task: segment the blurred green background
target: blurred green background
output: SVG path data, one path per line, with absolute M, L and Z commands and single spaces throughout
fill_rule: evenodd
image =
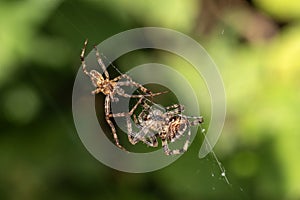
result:
M 300 146 L 299 121 L 300 105 L 300 1 L 260 0 L 247 1 L 243 0 L 166 0 L 162 1 L 104 0 L 76 0 L 72 1 L 48 0 L 0 0 L 0 120 L 1 124 L 0 143 L 0 199 L 162 199 L 300 199 Z M 224 129 L 216 146 L 215 151 L 223 165 L 231 185 L 226 184 L 214 159 L 209 155 L 204 159 L 200 160 L 197 155 L 200 147 L 200 140 L 195 139 L 188 152 L 170 166 L 155 172 L 140 174 L 129 174 L 110 169 L 99 162 L 90 155 L 80 141 L 73 122 L 71 104 L 73 82 L 80 65 L 79 55 L 85 39 L 89 37 L 90 45 L 99 43 L 109 37 L 122 31 L 143 26 L 154 26 L 170 28 L 189 35 L 204 46 L 218 66 L 224 82 L 227 96 L 227 116 Z M 142 53 L 116 63 L 123 73 L 141 61 L 157 61 L 141 57 L 148 55 Z M 180 64 L 176 57 L 167 55 L 163 60 L 189 77 L 193 86 L 197 89 L 197 80 L 193 75 L 193 71 L 187 72 Z M 209 118 L 209 112 L 202 108 L 204 117 Z

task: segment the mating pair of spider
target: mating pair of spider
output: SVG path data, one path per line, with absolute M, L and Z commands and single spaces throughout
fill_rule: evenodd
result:
M 203 121 L 203 117 L 190 117 L 183 114 L 184 110 L 184 106 L 175 104 L 165 108 L 156 107 L 147 97 L 151 97 L 151 99 L 155 96 L 162 94 L 166 92 L 153 93 L 142 85 L 132 80 L 132 78 L 126 74 L 122 74 L 116 78 L 110 79 L 109 75 L 96 47 L 94 47 L 96 54 L 96 58 L 98 63 L 102 69 L 104 76 L 96 70 L 87 71 L 87 66 L 84 57 L 87 44 L 87 40 L 86 40 L 80 56 L 82 64 L 83 71 L 91 80 L 96 89 L 92 91 L 92 94 L 96 94 L 101 93 L 105 95 L 105 101 L 104 106 L 106 123 L 107 122 L 111 129 L 115 143 L 121 149 L 126 150 L 119 142 L 118 136 L 114 124 L 110 118 L 123 117 L 126 119 L 128 139 L 133 145 L 139 142 L 142 142 L 149 146 L 154 147 L 158 147 L 158 139 L 161 139 L 163 149 L 166 155 L 180 154 L 187 151 L 190 142 L 191 132 L 190 127 L 200 125 Z M 137 98 L 138 101 L 129 112 L 113 113 L 111 111 L 111 102 L 115 102 L 119 101 L 118 96 L 128 98 Z M 187 131 L 186 141 L 181 149 L 170 150 L 167 143 L 174 142 L 183 136 Z M 127 86 L 134 87 L 141 91 L 136 95 L 126 93 L 124 89 Z M 132 128 L 131 117 L 133 116 L 135 124 L 138 128 L 138 132 L 133 132 Z M 142 110 L 138 116 L 134 115 L 134 111 L 142 104 Z M 147 101 L 152 103 L 154 106 L 150 106 Z M 193 118 L 193 122 L 189 120 Z

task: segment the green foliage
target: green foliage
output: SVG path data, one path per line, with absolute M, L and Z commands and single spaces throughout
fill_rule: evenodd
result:
M 1 123 L 0 146 L 0 199 L 162 199 L 248 199 L 300 199 L 299 149 L 300 131 L 299 117 L 300 109 L 299 77 L 300 73 L 300 39 L 299 0 L 287 1 L 256 0 L 252 5 L 238 7 L 238 3 L 225 3 L 226 11 L 222 10 L 222 5 L 215 6 L 213 13 L 205 0 L 173 1 L 131 1 L 127 0 L 83 1 L 25 0 L 27 1 L 0 1 L 0 103 Z M 224 129 L 215 150 L 226 170 L 231 186 L 227 185 L 222 178 L 216 162 L 210 155 L 200 161 L 197 156 L 201 140 L 201 135 L 197 136 L 188 152 L 173 164 L 159 171 L 145 174 L 131 174 L 115 171 L 101 164 L 88 154 L 76 133 L 72 118 L 71 101 L 73 82 L 80 63 L 79 56 L 84 40 L 88 37 L 91 44 L 96 44 L 119 32 L 141 26 L 161 26 L 174 29 L 190 35 L 206 48 L 218 66 L 223 77 L 227 98 L 227 117 Z M 116 65 L 126 71 L 138 64 L 156 61 L 171 66 L 188 78 L 193 88 L 197 90 L 197 97 L 203 100 L 200 104 L 207 126 L 210 118 L 210 108 L 209 95 L 203 83 L 199 84 L 199 78 L 189 63 L 173 55 L 162 52 L 154 53 L 141 51 L 126 55 L 117 61 Z M 270 27 L 269 34 L 255 35 Z M 262 20 L 269 26 L 261 25 Z

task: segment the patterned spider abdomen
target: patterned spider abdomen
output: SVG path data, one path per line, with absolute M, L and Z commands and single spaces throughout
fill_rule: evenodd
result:
M 184 134 L 187 129 L 187 125 L 186 120 L 179 116 L 175 116 L 171 118 L 170 121 L 167 132 L 168 134 L 167 139 L 168 137 L 168 141 L 174 142 L 177 139 L 184 135 Z

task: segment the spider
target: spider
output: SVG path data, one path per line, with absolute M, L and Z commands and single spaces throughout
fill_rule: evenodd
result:
M 97 88 L 91 92 L 95 94 L 101 93 L 105 95 L 105 104 L 104 102 L 105 117 L 106 121 L 109 125 L 112 131 L 113 136 L 116 146 L 123 150 L 127 150 L 122 146 L 120 145 L 117 133 L 116 134 L 116 129 L 113 123 L 110 118 L 115 117 L 124 117 L 131 116 L 138 105 L 142 102 L 143 98 L 157 96 L 166 92 L 153 93 L 149 90 L 140 84 L 133 81 L 131 77 L 125 74 L 122 74 L 116 78 L 110 79 L 109 74 L 100 56 L 96 46 L 94 46 L 96 53 L 96 58 L 98 63 L 101 67 L 103 71 L 105 77 L 102 76 L 102 74 L 95 70 L 87 71 L 87 66 L 84 59 L 86 47 L 87 47 L 88 40 L 86 40 L 80 56 L 82 65 L 83 72 L 91 78 L 92 84 Z M 139 100 L 131 110 L 127 113 L 111 113 L 111 102 L 117 102 L 120 100 L 115 96 L 118 95 L 127 98 L 139 98 Z M 144 94 L 136 95 L 126 94 L 122 86 L 132 86 L 137 88 L 141 90 Z M 120 81 L 123 77 L 127 81 Z
M 187 151 L 190 141 L 191 134 L 190 127 L 199 125 L 199 124 L 203 123 L 203 117 L 192 117 L 181 114 L 184 112 L 184 106 L 182 105 L 175 104 L 165 108 L 165 110 L 159 109 L 154 105 L 150 107 L 147 103 L 143 102 L 144 103 L 143 107 L 144 107 L 143 111 L 138 115 L 137 119 L 135 115 L 133 115 L 135 123 L 139 127 L 139 132 L 135 133 L 132 132 L 131 124 L 128 127 L 128 131 L 130 134 L 130 140 L 129 140 L 132 144 L 136 144 L 137 142 L 141 141 L 149 146 L 153 147 L 157 147 L 158 145 L 157 139 L 161 138 L 163 149 L 166 155 L 172 155 L 181 154 Z M 167 143 L 172 143 L 183 136 L 186 131 L 187 133 L 187 137 L 182 149 L 170 150 Z M 129 123 L 129 117 L 127 117 L 127 123 Z M 192 121 L 188 120 L 191 118 L 195 119 Z

